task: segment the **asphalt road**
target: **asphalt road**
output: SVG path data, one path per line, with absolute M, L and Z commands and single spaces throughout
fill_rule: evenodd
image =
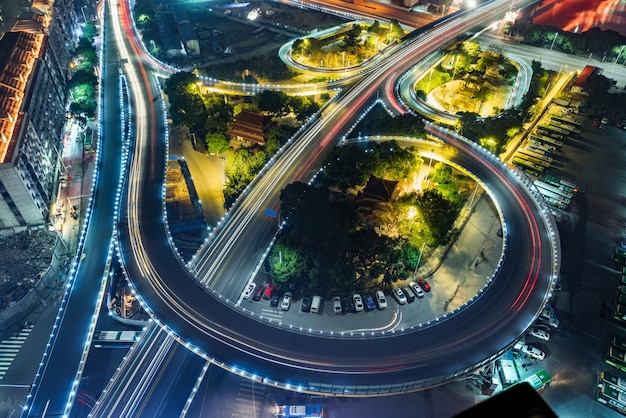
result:
M 497 280 L 476 300 L 485 303 L 472 303 L 460 313 L 423 327 L 387 336 L 365 336 L 345 338 L 329 335 L 315 336 L 284 327 L 269 326 L 250 321 L 249 313 L 228 309 L 275 229 L 275 221 L 264 216 L 264 208 L 277 208 L 277 192 L 283 185 L 297 179 L 306 180 L 314 174 L 319 160 L 343 134 L 341 127 L 353 125 L 362 111 L 371 104 L 370 97 L 387 82 L 385 75 L 409 66 L 434 49 L 433 41 L 446 42 L 445 35 L 453 36 L 464 27 L 455 24 L 452 34 L 445 25 L 419 39 L 413 47 L 399 49 L 363 83 L 345 92 L 341 99 L 324 110 L 320 119 L 266 171 L 218 230 L 193 263 L 196 273 L 217 297 L 212 297 L 197 290 L 201 287 L 183 271 L 180 261 L 171 252 L 165 231 L 156 227 L 162 218 L 159 196 L 152 190 L 162 183 L 160 151 L 151 150 L 150 165 L 144 165 L 140 155 L 150 150 L 140 148 L 130 176 L 132 188 L 129 201 L 142 203 L 128 212 L 131 235 L 122 232 L 123 253 L 130 275 L 150 309 L 186 340 L 202 347 L 204 351 L 230 364 L 237 364 L 245 370 L 266 370 L 269 376 L 282 381 L 292 381 L 295 368 L 303 385 L 314 391 L 318 381 L 339 385 L 375 385 L 414 380 L 410 387 L 435 384 L 440 379 L 450 379 L 483 360 L 502 351 L 526 329 L 538 312 L 550 287 L 553 254 L 547 238 L 550 234 L 540 217 L 543 208 L 537 207 L 513 173 L 504 169 L 499 161 L 449 137 L 445 141 L 461 150 L 454 160 L 488 183 L 502 207 L 509 236 L 506 263 L 501 266 L 501 275 L 508 280 Z M 462 21 L 470 28 L 476 24 L 476 15 Z M 262 367 L 257 364 L 259 356 L 267 361 Z M 141 241 L 135 241 L 137 231 L 142 234 Z M 342 393 L 349 394 L 350 388 L 341 388 Z

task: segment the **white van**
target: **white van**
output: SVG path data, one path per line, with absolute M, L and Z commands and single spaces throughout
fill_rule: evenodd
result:
M 320 296 L 314 296 L 312 302 L 310 310 L 311 313 L 317 314 L 319 311 L 322 300 Z

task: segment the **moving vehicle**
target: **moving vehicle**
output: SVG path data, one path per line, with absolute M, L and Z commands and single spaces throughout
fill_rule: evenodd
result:
M 415 282 L 410 282 L 409 286 L 412 288 L 415 294 L 418 298 L 423 298 L 425 294 L 422 288 Z
M 355 308 L 356 313 L 357 312 L 362 312 L 364 309 L 363 301 L 360 295 L 356 293 L 352 296 Z
M 376 299 L 379 309 L 385 309 L 387 306 L 386 298 L 385 297 L 384 292 L 379 290 L 375 293 Z
M 246 299 L 250 298 L 253 294 L 256 287 L 256 283 L 252 282 L 248 284 L 244 290 L 243 294 L 243 298 Z
M 281 309 L 285 311 L 288 311 L 290 307 L 292 298 L 292 294 L 290 292 L 286 292 L 283 296 L 281 304 Z
M 257 288 L 252 299 L 255 301 L 259 301 L 262 297 L 264 293 L 265 289 L 263 286 L 261 286 Z
M 530 357 L 541 360 L 544 360 L 545 356 L 545 353 L 541 350 L 537 348 L 527 344 L 522 347 L 521 351 L 526 354 Z
M 311 306 L 310 311 L 312 313 L 317 314 L 319 311 L 322 300 L 321 297 L 316 295 L 316 296 L 313 297 Z
M 283 405 L 278 407 L 278 411 L 275 415 L 279 417 L 290 418 L 297 417 L 314 418 L 323 416 L 323 409 L 321 405 Z
M 365 310 L 369 312 L 375 310 L 376 310 L 376 305 L 373 298 L 370 294 L 364 294 L 363 297 Z
M 306 295 L 306 296 L 303 297 L 301 305 L 301 311 L 305 313 L 306 313 L 310 312 L 312 300 L 311 296 Z
M 343 310 L 342 307 L 341 303 L 341 299 L 339 296 L 335 296 L 333 299 L 333 310 L 335 314 L 341 314 Z
M 403 289 L 398 288 L 394 288 L 392 292 L 395 299 L 396 299 L 399 304 L 406 304 L 407 302 L 406 296 L 402 290 Z
M 271 285 L 269 285 L 265 290 L 263 294 L 263 298 L 267 300 L 271 299 L 272 294 L 275 288 L 275 286 Z
M 531 335 L 539 339 L 541 339 L 547 341 L 550 339 L 550 333 L 542 329 L 535 327 L 531 329 L 530 334 Z

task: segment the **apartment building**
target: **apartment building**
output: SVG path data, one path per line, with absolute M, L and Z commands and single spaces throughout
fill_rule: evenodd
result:
M 0 39 L 0 233 L 5 234 L 31 228 L 43 227 L 48 223 L 50 207 L 54 201 L 61 169 L 62 133 L 65 117 L 67 69 L 74 40 L 71 23 L 74 14 L 71 0 L 33 1 L 31 12 L 22 14 L 13 28 Z

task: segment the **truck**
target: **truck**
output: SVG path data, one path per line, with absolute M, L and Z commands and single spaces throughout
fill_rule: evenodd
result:
M 278 407 L 278 411 L 277 416 L 287 418 L 295 417 L 304 418 L 315 418 L 323 416 L 323 410 L 321 405 L 283 405 Z

